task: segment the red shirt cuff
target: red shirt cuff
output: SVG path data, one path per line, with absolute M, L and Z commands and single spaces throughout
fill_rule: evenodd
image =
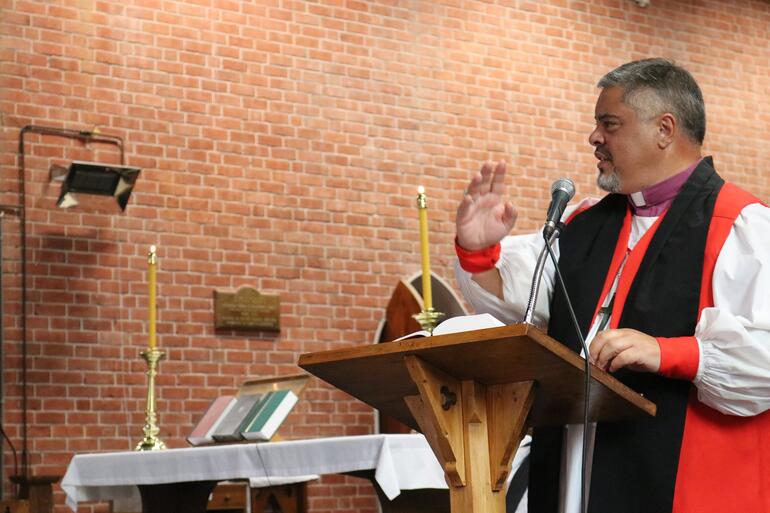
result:
M 660 347 L 661 358 L 659 374 L 670 378 L 679 379 L 694 380 L 698 370 L 700 353 L 698 343 L 694 336 L 688 336 L 686 337 L 671 337 L 673 338 L 659 337 L 656 338 Z
M 481 273 L 493 269 L 499 259 L 501 251 L 501 243 L 483 249 L 474 251 L 467 250 L 460 245 L 455 237 L 455 248 L 459 261 L 460 265 L 466 272 L 473 273 Z

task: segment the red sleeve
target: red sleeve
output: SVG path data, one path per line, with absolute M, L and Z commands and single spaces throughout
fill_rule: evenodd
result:
M 455 249 L 461 266 L 466 272 L 473 273 L 480 273 L 488 271 L 494 268 L 500 257 L 501 249 L 501 245 L 499 242 L 492 246 L 479 250 L 473 251 L 467 250 L 461 246 L 455 236 Z
M 698 370 L 700 353 L 698 343 L 694 336 L 676 337 L 671 338 L 661 337 L 656 338 L 660 347 L 661 355 L 659 374 L 670 378 L 679 379 L 694 380 Z

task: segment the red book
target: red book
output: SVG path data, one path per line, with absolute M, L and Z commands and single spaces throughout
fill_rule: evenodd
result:
M 235 402 L 235 397 L 231 395 L 223 395 L 213 400 L 200 420 L 186 439 L 190 444 L 194 446 L 213 443 L 212 434 L 221 420 L 226 414 Z

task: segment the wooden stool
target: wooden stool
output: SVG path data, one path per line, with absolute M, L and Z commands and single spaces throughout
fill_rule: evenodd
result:
M 252 513 L 304 513 L 307 511 L 306 494 L 306 482 L 256 488 L 251 488 L 251 501 Z
M 249 491 L 249 487 L 247 482 L 234 482 L 226 481 L 218 484 L 212 492 L 205 511 L 212 511 L 238 513 L 249 513 L 248 507 Z
M 235 482 L 231 481 L 218 484 L 212 493 L 207 506 L 207 511 L 215 511 L 222 513 L 306 513 L 307 509 L 306 500 L 306 482 L 260 487 L 249 488 L 248 482 Z

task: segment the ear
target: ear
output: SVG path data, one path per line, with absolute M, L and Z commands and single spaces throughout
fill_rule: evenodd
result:
M 659 117 L 657 129 L 658 131 L 658 139 L 657 143 L 660 149 L 664 149 L 670 145 L 673 141 L 677 130 L 677 119 L 670 113 L 664 113 Z

